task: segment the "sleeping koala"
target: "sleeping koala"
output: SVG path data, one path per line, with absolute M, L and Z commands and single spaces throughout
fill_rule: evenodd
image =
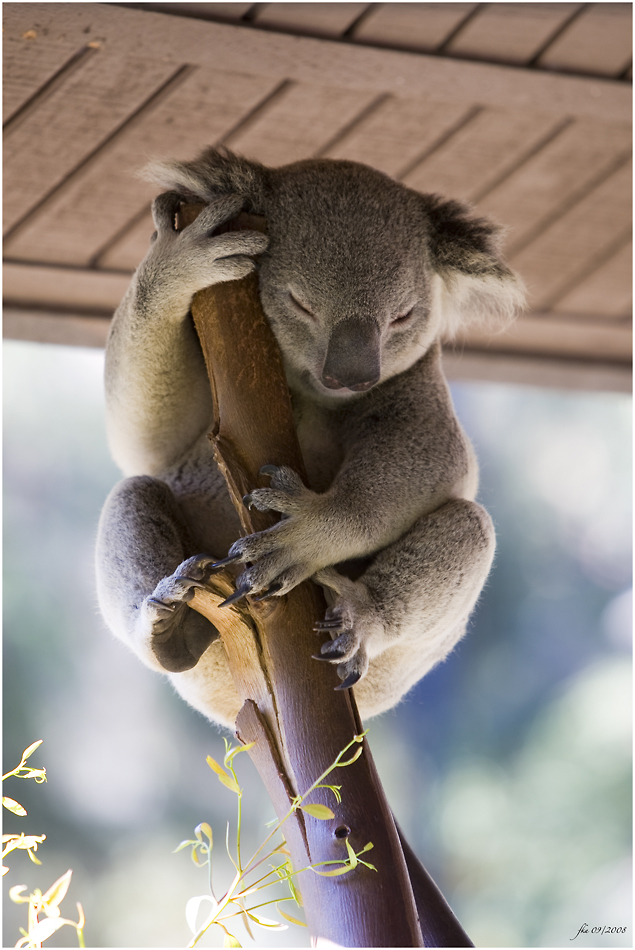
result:
M 157 232 L 114 319 L 106 354 L 107 425 L 113 456 L 127 476 L 108 497 L 100 523 L 97 558 L 99 600 L 106 622 L 150 667 L 167 673 L 181 695 L 212 720 L 231 728 L 240 706 L 217 630 L 187 604 L 196 586 L 206 583 L 218 560 L 246 563 L 230 602 L 246 595 L 281 596 L 308 577 L 323 585 L 330 605 L 319 628 L 325 638 L 319 658 L 336 665 L 344 689 L 353 685 L 362 718 L 388 709 L 456 645 L 487 577 L 495 548 L 491 518 L 475 500 L 478 464 L 456 418 L 440 362 L 440 341 L 469 321 L 505 324 L 523 302 L 521 284 L 499 256 L 496 227 L 457 202 L 415 192 L 361 163 L 313 159 L 274 169 L 211 148 L 195 161 L 154 164 L 151 176 L 167 190 L 152 205 Z M 274 528 L 238 540 L 240 526 L 207 438 L 213 416 L 210 387 L 189 309 L 193 295 L 204 286 L 243 277 L 258 266 L 261 302 L 280 347 L 309 485 L 288 467 L 265 466 L 271 487 L 252 490 L 245 503 L 283 514 Z M 214 235 L 214 230 L 243 210 L 267 217 L 268 236 L 247 230 Z M 182 199 L 203 199 L 209 206 L 182 232 L 174 230 L 175 212 Z

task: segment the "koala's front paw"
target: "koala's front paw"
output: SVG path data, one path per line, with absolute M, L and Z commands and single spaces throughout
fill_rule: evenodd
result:
M 177 192 L 167 192 L 157 197 L 153 203 L 152 212 L 157 230 L 151 248 L 138 273 L 143 298 L 156 296 L 164 308 L 167 299 L 181 315 L 187 313 L 193 295 L 198 291 L 213 284 L 243 278 L 253 271 L 256 265 L 252 258 L 262 253 L 268 245 L 268 238 L 258 231 L 239 230 L 218 234 L 212 233 L 221 225 L 239 214 L 244 199 L 232 195 L 220 197 L 206 207 L 192 223 L 179 232 L 175 231 L 175 217 L 183 198 Z
M 324 566 L 323 533 L 323 497 L 306 488 L 297 474 L 289 467 L 264 466 L 261 472 L 271 477 L 271 488 L 253 489 L 243 500 L 246 505 L 262 511 L 269 510 L 280 512 L 284 519 L 269 529 L 240 539 L 231 546 L 227 557 L 216 566 L 237 562 L 248 562 L 252 565 L 236 579 L 237 590 L 224 604 L 232 603 L 249 594 L 261 592 L 256 601 L 272 596 L 285 594 Z
M 152 651 L 163 668 L 170 672 L 181 672 L 194 667 L 211 642 L 219 635 L 214 625 L 185 605 L 194 597 L 195 588 L 204 588 L 213 570 L 214 557 L 199 554 L 182 562 L 173 574 L 161 580 L 151 595 L 145 599 L 142 605 L 144 620 L 149 623 Z

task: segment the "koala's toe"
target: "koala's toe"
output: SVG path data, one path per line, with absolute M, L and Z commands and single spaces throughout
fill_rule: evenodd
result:
M 157 196 L 152 203 L 152 214 L 155 226 L 158 231 L 175 231 L 175 219 L 178 208 L 183 200 L 183 196 L 174 191 L 170 191 Z
M 366 674 L 369 664 L 368 658 L 365 651 L 361 648 L 351 660 L 337 666 L 337 673 L 343 681 L 334 689 L 339 690 L 343 690 L 353 687 Z
M 284 514 L 291 514 L 297 512 L 299 508 L 297 496 L 289 494 L 285 492 L 273 489 L 255 489 L 243 497 L 243 503 L 249 508 L 255 507 L 257 510 L 262 511 L 272 510 Z
M 182 672 L 194 668 L 207 648 L 219 635 L 217 628 L 203 616 L 192 610 L 181 610 L 172 617 L 172 622 L 161 631 L 153 632 L 151 643 L 153 652 L 162 667 L 168 672 Z

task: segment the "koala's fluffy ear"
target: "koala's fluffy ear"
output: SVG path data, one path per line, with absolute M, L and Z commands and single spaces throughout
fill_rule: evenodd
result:
M 220 195 L 232 194 L 245 197 L 245 211 L 263 214 L 265 210 L 265 198 L 268 187 L 268 169 L 259 163 L 242 158 L 225 149 L 208 148 L 196 159 L 191 161 L 153 160 L 141 172 L 142 177 L 158 185 L 161 189 L 176 191 L 187 197 L 197 198 L 209 202 Z
M 464 325 L 477 324 L 493 332 L 503 329 L 524 306 L 525 296 L 522 280 L 505 264 L 500 254 L 501 229 L 489 220 L 475 217 L 467 205 L 435 195 L 422 195 L 428 226 L 430 264 L 441 280 L 441 304 L 443 312 L 443 336 L 451 339 Z

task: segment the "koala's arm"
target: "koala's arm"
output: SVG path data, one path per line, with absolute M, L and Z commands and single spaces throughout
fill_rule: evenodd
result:
M 330 487 L 320 495 L 305 487 L 295 473 L 286 468 L 271 469 L 271 488 L 253 490 L 245 501 L 262 510 L 276 510 L 287 516 L 271 529 L 236 541 L 229 551 L 230 559 L 253 562 L 236 583 L 245 592 L 274 588 L 272 592 L 285 593 L 301 581 L 324 568 L 346 560 L 370 555 L 396 541 L 421 517 L 439 508 L 450 499 L 473 499 L 478 484 L 475 457 L 455 417 L 448 389 L 440 371 L 438 346 L 434 347 L 422 361 L 347 411 L 343 425 L 344 459 Z
M 179 460 L 210 424 L 213 410 L 210 389 L 204 362 L 189 310 L 193 295 L 205 286 L 246 276 L 256 266 L 250 256 L 264 251 L 267 238 L 255 232 L 239 231 L 210 237 L 211 230 L 241 211 L 241 198 L 223 197 L 205 209 L 195 222 L 178 234 L 174 229 L 174 218 L 181 196 L 169 192 L 154 201 L 153 212 L 157 233 L 124 298 L 115 315 L 106 350 L 106 421 L 111 449 L 115 460 L 126 474 L 159 474 Z
M 420 363 L 388 383 L 384 392 L 376 393 L 359 415 L 353 413 L 347 422 L 350 432 L 342 464 L 330 487 L 321 498 L 332 518 L 341 522 L 348 547 L 345 557 L 357 557 L 372 553 L 400 538 L 417 519 L 435 510 L 451 499 L 473 499 L 477 489 L 478 471 L 474 453 L 456 418 L 447 385 L 441 373 L 438 349 L 436 345 Z

